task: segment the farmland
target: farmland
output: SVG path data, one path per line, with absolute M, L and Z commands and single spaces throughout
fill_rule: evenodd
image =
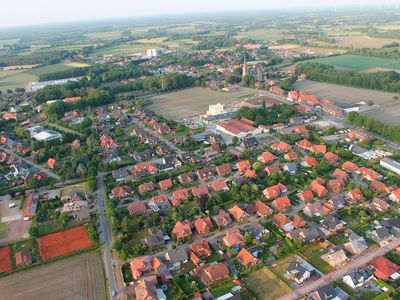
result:
M 349 87 L 326 83 L 310 81 L 309 79 L 305 81 L 298 82 L 293 86 L 297 90 L 302 90 L 314 95 L 320 98 L 327 98 L 333 101 L 340 106 L 345 106 L 362 101 L 366 102 L 369 100 L 373 100 L 375 104 L 386 104 L 392 102 L 396 94 L 380 91 L 357 88 Z
M 103 270 L 101 260 L 98 252 L 92 252 L 83 254 L 41 266 L 0 279 L 1 299 L 12 299 L 16 300 L 31 299 L 53 300 L 54 299 L 70 299 L 81 300 L 86 299 L 91 300 L 106 299 L 104 284 Z
M 267 267 L 265 267 L 258 271 L 252 273 L 247 277 L 244 280 L 248 289 L 255 295 L 257 299 L 261 299 L 265 300 L 270 299 L 276 299 L 283 295 L 284 295 L 291 291 L 291 290 L 285 283 L 275 276 L 275 274 L 270 271 Z
M 14 89 L 18 87 L 24 87 L 26 83 L 38 80 L 39 75 L 42 75 L 54 72 L 63 71 L 79 67 L 84 67 L 88 65 L 84 64 L 72 64 L 63 63 L 59 64 L 45 66 L 41 66 L 29 69 L 21 70 L 4 70 L 0 71 L 0 90 L 10 89 Z
M 237 35 L 238 38 L 249 38 L 260 41 L 274 41 L 282 38 L 283 37 L 280 30 L 276 29 L 257 29 L 255 30 L 251 30 L 246 32 L 242 32 Z
M 396 103 L 396 104 L 381 108 L 377 110 L 375 110 L 371 112 L 365 113 L 366 116 L 371 117 L 377 120 L 382 122 L 387 125 L 399 125 L 400 123 L 399 117 L 400 113 L 400 103 Z
M 335 37 L 336 45 L 345 47 L 364 48 L 379 48 L 383 46 L 399 40 L 393 39 L 381 38 L 371 37 L 364 35 L 348 35 L 350 36 L 345 36 Z
M 362 71 L 370 69 L 380 67 L 378 68 L 396 69 L 400 69 L 400 61 L 397 59 L 390 59 L 375 57 L 371 57 L 351 55 L 342 55 L 338 56 L 334 56 L 325 58 L 317 58 L 310 61 L 315 62 L 355 71 Z
M 227 104 L 240 100 L 240 98 L 253 95 L 255 91 L 251 89 L 243 88 L 237 91 L 228 93 L 229 92 L 219 92 L 203 88 L 194 88 L 161 95 L 151 98 L 152 103 L 149 107 L 149 109 L 153 110 L 157 113 L 162 115 L 167 118 L 174 119 L 183 118 L 194 115 L 206 113 L 209 105 L 220 103 Z

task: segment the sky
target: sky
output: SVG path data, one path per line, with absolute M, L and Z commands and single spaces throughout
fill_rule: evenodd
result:
M 297 7 L 302 6 L 310 7 L 314 6 L 332 6 L 332 2 L 338 5 L 345 5 L 352 4 L 356 5 L 378 3 L 399 3 L 400 0 L 278 0 L 280 1 L 272 0 L 2 0 L 0 7 L 0 27 L 9 27 L 23 25 L 50 23 L 59 23 L 73 21 L 104 19 L 124 17 L 147 16 L 152 15 L 175 14 L 194 12 L 255 10 Z

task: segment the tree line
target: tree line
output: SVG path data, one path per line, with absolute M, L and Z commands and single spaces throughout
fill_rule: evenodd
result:
M 394 71 L 387 72 L 367 73 L 358 73 L 346 71 L 335 70 L 333 66 L 325 65 L 324 64 L 307 62 L 296 66 L 296 74 L 307 74 L 308 79 L 317 81 L 356 87 L 394 92 L 400 92 L 400 75 Z
M 400 125 L 386 125 L 379 121 L 372 118 L 366 116 L 362 116 L 356 112 L 350 112 L 348 116 L 348 120 L 353 124 L 358 127 L 360 127 L 380 135 L 386 138 L 388 138 L 396 142 L 400 142 Z
M 261 125 L 270 125 L 278 123 L 286 123 L 290 117 L 295 114 L 295 110 L 290 107 L 289 105 L 285 104 L 274 104 L 271 109 L 267 109 L 264 103 L 260 108 L 256 108 L 244 107 L 240 108 L 236 114 L 237 119 L 244 118 L 254 121 L 256 126 Z

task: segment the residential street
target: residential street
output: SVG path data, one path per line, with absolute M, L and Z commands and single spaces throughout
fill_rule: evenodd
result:
M 27 158 L 22 157 L 15 152 L 16 151 L 11 151 L 11 150 L 5 147 L 1 147 L 1 149 L 5 152 L 10 155 L 14 155 L 17 158 L 34 167 L 38 169 L 42 172 L 46 173 L 48 176 L 52 177 L 58 181 L 61 181 L 61 177 L 51 171 L 47 168 Z
M 360 267 L 364 266 L 370 261 L 378 257 L 380 257 L 393 250 L 397 248 L 400 244 L 400 238 L 396 238 L 393 242 L 388 245 L 384 247 L 374 249 L 352 261 L 351 261 L 345 266 L 315 281 L 309 283 L 291 292 L 291 293 L 281 297 L 277 300 L 295 300 L 300 298 L 305 295 L 334 281 L 341 278 L 345 275 L 355 270 Z
M 117 291 L 117 286 L 115 276 L 113 269 L 113 263 L 111 255 L 112 243 L 111 232 L 109 231 L 109 227 L 108 220 L 105 214 L 105 199 L 104 176 L 106 176 L 102 173 L 98 173 L 97 180 L 98 205 L 99 219 L 100 239 L 100 243 L 104 244 L 103 255 L 104 266 L 109 288 L 110 294 L 110 299 L 119 299 L 111 295 L 112 291 Z

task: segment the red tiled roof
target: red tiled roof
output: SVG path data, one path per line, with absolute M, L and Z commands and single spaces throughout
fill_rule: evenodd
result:
M 251 266 L 258 264 L 258 259 L 256 258 L 249 252 L 244 248 L 242 248 L 236 257 L 241 264 L 246 267 Z
M 242 172 L 242 173 L 251 168 L 251 165 L 249 160 L 245 160 L 245 161 L 238 162 L 236 165 L 240 172 Z
M 291 205 L 290 199 L 286 196 L 282 197 L 281 197 L 273 201 L 272 204 L 278 211 L 281 211 L 285 209 L 290 207 Z

